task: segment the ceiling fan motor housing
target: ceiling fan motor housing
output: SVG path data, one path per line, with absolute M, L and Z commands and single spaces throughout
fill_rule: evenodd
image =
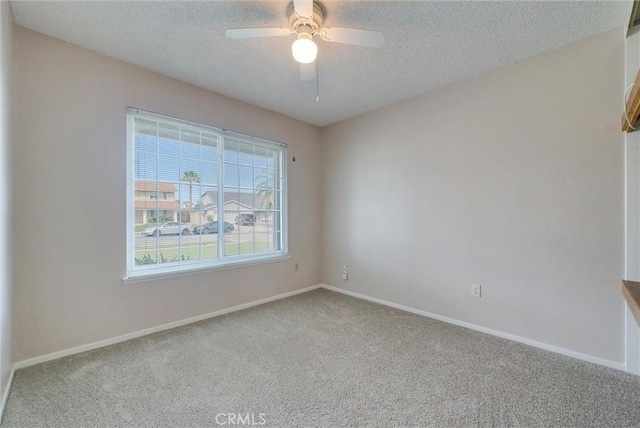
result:
M 290 2 L 287 8 L 287 14 L 289 22 L 295 31 L 298 32 L 304 26 L 310 27 L 312 34 L 316 34 L 322 28 L 326 14 L 326 11 L 323 5 L 317 1 L 313 1 L 313 17 L 301 17 L 296 14 L 293 2 Z

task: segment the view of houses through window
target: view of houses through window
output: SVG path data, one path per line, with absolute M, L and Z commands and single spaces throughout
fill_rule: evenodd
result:
M 257 258 L 284 255 L 283 206 L 284 173 L 282 167 L 284 156 L 284 145 L 224 133 L 213 129 L 136 112 L 129 114 L 128 131 L 130 140 L 132 185 L 129 204 L 130 237 L 129 242 L 129 271 L 145 270 L 175 265 L 181 268 Z

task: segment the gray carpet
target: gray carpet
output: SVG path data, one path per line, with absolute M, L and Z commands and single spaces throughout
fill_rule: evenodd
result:
M 17 371 L 2 427 L 195 427 L 251 425 L 280 426 L 584 426 L 640 426 L 640 378 L 498 338 L 324 290 L 318 290 L 243 311 Z

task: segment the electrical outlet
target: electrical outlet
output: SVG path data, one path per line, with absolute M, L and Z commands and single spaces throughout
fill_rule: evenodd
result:
M 298 272 L 299 270 L 299 264 L 297 261 L 295 264 L 295 272 Z
M 481 285 L 479 284 L 471 284 L 471 295 L 474 297 L 481 297 Z
M 344 280 L 348 280 L 348 266 L 346 265 L 343 266 L 342 279 Z

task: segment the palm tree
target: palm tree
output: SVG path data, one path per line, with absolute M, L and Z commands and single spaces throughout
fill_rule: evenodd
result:
M 200 183 L 200 179 L 197 173 L 193 171 L 185 171 L 181 181 L 184 182 L 188 182 L 189 184 L 189 210 L 191 210 L 193 206 L 192 199 L 192 187 L 193 183 Z
M 264 209 L 265 202 L 267 210 L 272 210 L 274 206 L 274 189 L 270 188 L 268 179 L 266 175 L 261 175 L 256 177 L 256 181 L 260 180 L 256 187 L 257 193 L 262 199 L 261 205 Z M 271 216 L 271 213 L 272 212 L 268 211 L 267 216 L 270 220 Z

